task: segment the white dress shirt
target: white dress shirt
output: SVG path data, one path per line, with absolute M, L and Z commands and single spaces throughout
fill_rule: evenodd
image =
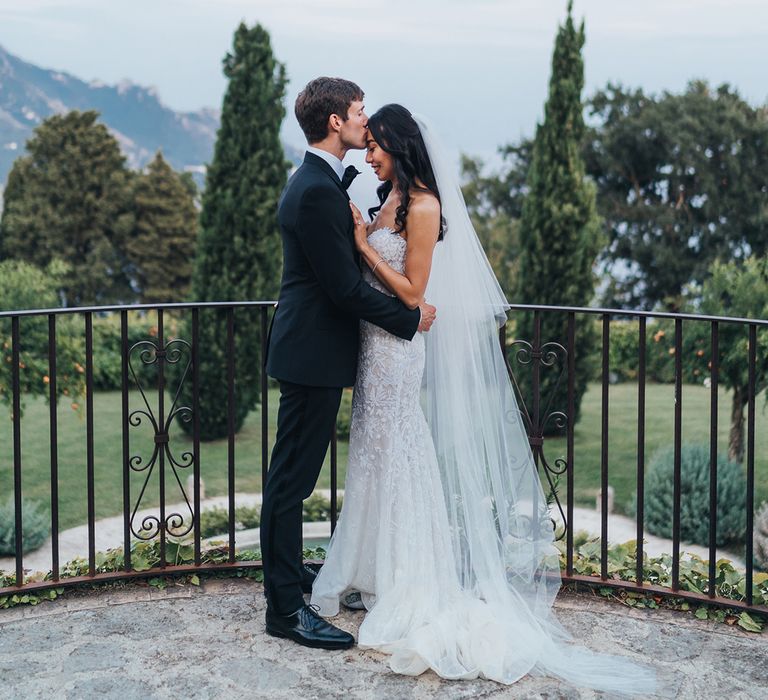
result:
M 339 158 L 327 151 L 310 146 L 306 146 L 306 151 L 319 157 L 326 161 L 333 169 L 341 182 L 345 169 L 343 163 Z

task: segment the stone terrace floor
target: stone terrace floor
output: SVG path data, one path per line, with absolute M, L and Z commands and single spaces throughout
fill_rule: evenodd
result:
M 245 579 L 203 579 L 199 587 L 178 584 L 162 590 L 130 583 L 106 590 L 69 593 L 58 601 L 0 611 L 0 694 L 7 699 L 59 698 L 150 699 L 159 698 L 319 698 L 387 698 L 602 698 L 611 696 L 571 687 L 555 680 L 526 677 L 510 688 L 485 680 L 446 682 L 429 673 L 413 679 L 389 673 L 385 655 L 355 648 L 334 653 L 313 650 L 267 636 L 263 627 L 264 602 L 262 585 Z M 579 639 L 595 650 L 619 654 L 654 665 L 664 689 L 658 698 L 768 698 L 768 632 L 757 636 L 724 624 L 697 620 L 692 615 L 664 610 L 635 610 L 587 595 L 562 594 L 555 605 L 560 621 Z M 347 612 L 335 619 L 340 626 L 354 632 L 363 614 Z

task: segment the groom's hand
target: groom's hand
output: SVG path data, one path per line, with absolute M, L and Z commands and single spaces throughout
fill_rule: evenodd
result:
M 424 301 L 423 300 L 419 306 L 421 314 L 421 319 L 417 330 L 420 332 L 428 332 L 430 329 L 436 317 L 436 307 L 429 304 Z

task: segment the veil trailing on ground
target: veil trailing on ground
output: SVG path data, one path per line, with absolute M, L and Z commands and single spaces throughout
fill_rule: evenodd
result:
M 560 570 L 552 523 L 499 342 L 499 328 L 506 320 L 507 302 L 473 228 L 451 163 L 424 119 L 416 116 L 435 174 L 447 227 L 444 240 L 436 245 L 426 299 L 438 308 L 438 317 L 431 331 L 425 335 L 426 353 L 424 380 L 425 414 L 430 425 L 444 483 L 459 576 L 464 586 L 474 588 L 484 599 L 494 591 L 486 589 L 501 585 L 518 593 L 533 610 L 549 610 L 560 585 Z
M 437 321 L 425 336 L 426 354 L 422 400 L 438 458 L 448 514 L 456 568 L 462 587 L 494 608 L 501 626 L 508 626 L 517 643 L 506 651 L 496 679 L 511 681 L 527 672 L 558 676 L 577 685 L 622 692 L 649 692 L 654 674 L 622 658 L 596 654 L 573 644 L 550 610 L 560 586 L 560 569 L 553 525 L 497 334 L 509 307 L 471 223 L 452 162 L 425 118 L 415 115 L 433 168 L 446 226 L 445 238 L 436 246 L 425 300 L 437 307 Z

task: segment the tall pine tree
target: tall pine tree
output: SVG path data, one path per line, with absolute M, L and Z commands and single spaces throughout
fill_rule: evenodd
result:
M 583 62 L 581 52 L 585 38 L 583 22 L 577 31 L 572 18 L 572 2 L 569 1 L 566 23 L 558 29 L 552 61 L 552 71 L 543 124 L 537 126 L 528 181 L 529 192 L 523 207 L 520 229 L 521 254 L 516 302 L 529 304 L 585 306 L 591 302 L 594 291 L 593 265 L 601 246 L 600 222 L 596 210 L 594 185 L 586 180 L 581 148 L 585 129 L 581 97 L 584 81 Z M 568 417 L 575 422 L 578 418 L 580 405 L 589 375 L 589 357 L 595 341 L 594 327 L 589 318 L 578 318 L 577 322 L 576 345 L 576 415 Z M 566 374 L 557 382 L 559 370 L 564 367 L 563 359 L 553 367 L 542 366 L 540 390 L 542 408 L 551 400 L 550 410 L 567 410 Z M 541 313 L 541 343 L 555 342 L 567 346 L 567 318 L 565 314 Z M 520 319 L 517 336 L 523 340 L 534 341 L 534 314 L 523 314 Z M 531 379 L 527 372 L 520 372 L 521 383 L 525 397 L 530 405 Z M 556 431 L 555 421 L 548 421 L 547 432 Z
M 183 301 L 188 296 L 197 234 L 198 216 L 188 184 L 169 166 L 159 150 L 145 172 L 137 175 L 134 192 L 135 228 L 126 245 L 126 252 L 132 268 L 132 275 L 138 288 L 142 303 Z
M 251 28 L 241 23 L 234 35 L 233 50 L 224 59 L 224 73 L 230 82 L 224 100 L 213 161 L 209 167 L 202 203 L 201 223 L 192 281 L 191 298 L 196 301 L 229 301 L 275 299 L 278 290 L 281 267 L 281 244 L 277 220 L 278 198 L 285 184 L 288 167 L 279 135 L 285 112 L 283 101 L 287 79 L 284 65 L 274 57 L 268 32 L 259 24 Z M 202 439 L 211 440 L 227 435 L 226 333 L 226 315 L 219 311 L 203 311 L 200 317 L 200 422 Z M 239 430 L 247 414 L 258 403 L 260 380 L 260 314 L 254 310 L 238 310 L 235 315 L 235 352 L 236 386 L 235 429 Z M 191 384 L 187 382 L 184 388 L 185 405 L 191 405 Z M 189 430 L 189 422 L 181 424 Z
M 118 143 L 103 124 L 97 123 L 98 112 L 72 112 L 47 118 L 36 130 L 26 146 L 28 154 L 18 159 L 10 172 L 0 227 L 0 256 L 4 259 L 22 260 L 44 268 L 54 259 L 64 260 L 69 266 L 60 291 L 67 306 L 122 301 L 134 297 L 129 285 L 124 250 L 125 242 L 133 224 L 131 205 L 131 174 L 126 168 Z

